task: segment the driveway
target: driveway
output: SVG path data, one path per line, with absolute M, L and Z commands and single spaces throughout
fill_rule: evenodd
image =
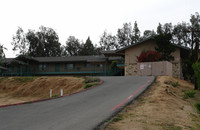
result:
M 94 128 L 100 123 L 105 120 L 117 111 L 124 105 L 132 100 L 145 90 L 147 86 L 151 84 L 154 80 L 154 77 L 147 77 L 131 76 L 129 77 L 100 77 L 105 82 L 101 85 L 93 88 L 86 91 L 69 96 L 61 98 L 29 104 L 8 107 L 0 108 L 0 130 L 89 130 Z

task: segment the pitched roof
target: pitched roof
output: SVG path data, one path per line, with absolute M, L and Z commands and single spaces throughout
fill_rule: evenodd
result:
M 111 54 L 115 53 L 116 50 L 111 50 L 107 51 L 101 51 L 102 54 Z
M 10 64 L 14 62 L 15 63 L 21 64 L 24 65 L 28 65 L 28 64 L 22 61 L 18 60 L 15 59 L 17 58 L 5 58 L 4 60 L 3 58 L 3 63 Z
M 6 58 L 2 60 L 4 61 L 2 62 L 6 63 L 10 62 L 16 58 Z
M 101 62 L 106 61 L 106 57 L 102 55 L 98 55 L 96 56 L 75 56 L 59 57 L 34 57 L 34 59 L 40 62 L 74 62 L 78 61 L 89 62 Z
M 19 60 L 21 61 L 22 60 L 28 61 L 26 60 L 33 61 L 37 61 L 32 57 L 24 55 L 20 55 L 14 59 Z
M 148 38 L 140 41 L 138 42 L 127 46 L 117 50 L 114 52 L 118 53 L 125 50 L 129 48 L 137 45 L 148 41 L 153 40 L 155 41 L 155 38 L 152 36 Z M 179 48 L 187 50 L 191 50 L 190 49 L 189 47 L 182 46 L 178 44 L 172 43 L 170 44 L 172 45 Z
M 124 47 L 115 51 L 117 53 L 125 50 L 136 45 L 146 42 L 150 40 L 155 40 L 154 37 L 153 38 L 152 36 L 148 38 L 140 41 L 138 42 Z
M 4 70 L 8 70 L 9 69 L 1 66 L 0 65 L 0 69 Z

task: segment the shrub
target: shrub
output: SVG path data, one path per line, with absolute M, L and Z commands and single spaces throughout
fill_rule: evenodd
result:
M 36 79 L 38 77 L 17 77 L 12 80 L 22 83 L 29 82 L 30 82 Z
M 192 67 L 194 71 L 195 76 L 197 79 L 197 83 L 199 90 L 200 88 L 200 62 L 196 62 L 196 63 L 192 65 Z
M 195 106 L 199 114 L 200 112 L 200 101 L 196 103 L 195 102 Z
M 147 52 L 143 51 L 140 55 L 141 56 L 137 56 L 138 63 L 139 62 L 150 62 L 159 61 L 161 58 L 162 57 L 160 53 L 159 52 L 148 50 L 150 51 L 145 51 Z
M 85 89 L 86 89 L 98 84 L 99 83 L 93 83 L 91 84 L 86 84 L 84 88 Z
M 122 114 L 118 114 L 113 120 L 113 122 L 117 122 L 123 119 L 122 116 Z
M 176 83 L 172 83 L 172 86 L 175 87 L 179 86 L 179 83 L 177 81 Z
M 6 78 L 7 80 L 7 77 L 3 77 L 1 78 L 0 79 L 0 83 L 3 82 Z
M 100 82 L 100 79 L 98 78 L 89 77 L 85 77 L 85 81 L 83 81 L 87 84 L 88 83 L 96 82 Z
M 171 42 L 172 40 L 172 34 L 168 33 L 161 33 L 159 34 L 154 37 L 156 42 L 157 47 L 156 45 L 155 49 L 158 53 L 159 51 L 162 56 L 161 59 L 163 61 L 172 61 L 174 60 L 174 56 L 173 56 L 170 54 L 176 51 L 175 45 L 174 47 L 171 43 L 173 42 Z
M 191 98 L 195 97 L 196 91 L 194 90 L 188 90 L 184 92 L 184 98 L 186 99 L 190 97 Z
M 111 70 L 115 70 L 117 67 L 117 61 L 112 61 L 111 66 L 110 64 L 110 68 Z
M 51 97 L 54 98 L 61 96 L 58 94 L 56 94 Z

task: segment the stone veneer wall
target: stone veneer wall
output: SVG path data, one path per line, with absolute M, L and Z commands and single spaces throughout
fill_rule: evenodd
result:
M 181 73 L 182 68 L 181 70 L 181 66 L 180 62 L 175 62 L 177 63 L 172 63 L 172 65 L 173 77 L 177 78 L 181 78 L 181 75 L 182 71 Z
M 132 76 L 137 75 L 137 63 L 132 63 L 134 64 L 126 64 L 125 67 L 125 76 Z M 172 63 L 172 69 L 173 75 L 172 73 L 173 77 L 177 78 L 181 78 L 181 69 L 182 71 L 180 62 L 175 62 L 177 63 Z
M 125 76 L 132 76 L 137 75 L 137 63 L 134 63 L 130 64 L 125 64 Z

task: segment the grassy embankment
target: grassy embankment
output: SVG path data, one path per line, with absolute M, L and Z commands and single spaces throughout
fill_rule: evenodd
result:
M 87 88 L 97 84 L 99 83 L 99 79 L 98 78 L 84 77 L 7 77 L 3 78 L 0 78 L 0 105 L 12 104 L 21 102 L 30 101 L 47 98 L 49 98 L 50 94 L 50 89 L 52 89 L 53 93 L 52 92 L 53 97 L 56 97 L 60 95 L 60 91 L 62 88 L 64 92 L 64 96 L 66 94 L 70 94 Z
M 122 112 L 117 115 L 112 119 L 107 121 L 109 124 L 105 130 L 180 130 L 184 129 L 195 130 L 200 130 L 200 90 L 194 90 L 194 85 L 186 81 L 170 77 L 165 76 L 157 77 L 157 78 L 154 84 L 143 94 L 135 101 L 130 105 L 126 107 Z

